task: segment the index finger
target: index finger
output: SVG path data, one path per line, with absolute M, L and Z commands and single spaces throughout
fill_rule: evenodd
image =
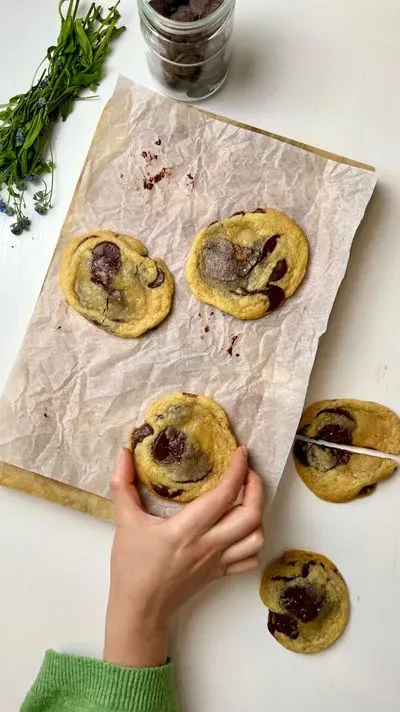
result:
M 170 519 L 170 523 L 195 536 L 200 536 L 206 532 L 232 508 L 244 484 L 248 472 L 247 457 L 247 449 L 242 446 L 237 449 L 226 472 L 220 482 L 215 488 L 188 504 Z

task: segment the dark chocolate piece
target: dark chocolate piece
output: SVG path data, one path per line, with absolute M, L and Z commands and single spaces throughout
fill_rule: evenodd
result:
M 227 352 L 231 358 L 233 353 L 233 348 L 238 338 L 238 335 L 235 335 L 231 337 L 231 342 L 227 350 Z
M 283 278 L 287 272 L 288 268 L 287 262 L 285 258 L 279 260 L 274 267 L 269 278 L 268 283 L 272 282 L 276 282 Z
M 306 563 L 303 565 L 301 574 L 302 578 L 307 578 L 309 574 L 311 567 L 319 563 L 314 560 L 310 560 L 310 561 Z
M 296 640 L 299 636 L 298 625 L 296 620 L 290 615 L 278 613 L 269 610 L 268 623 L 268 630 L 273 636 L 277 632 L 281 633 L 293 640 Z
M 144 424 L 137 428 L 132 432 L 131 439 L 131 449 L 134 450 L 138 444 L 142 442 L 145 438 L 153 434 L 154 431 L 151 425 L 145 422 Z
M 294 585 L 286 587 L 281 596 L 281 604 L 285 610 L 303 623 L 307 623 L 315 619 L 320 611 L 324 597 L 325 596 L 312 585 Z
M 372 483 L 374 484 L 367 485 L 365 486 L 359 491 L 357 496 L 360 497 L 367 496 L 371 494 L 375 491 L 377 487 L 377 483 Z
M 154 441 L 152 447 L 152 453 L 154 458 L 160 463 L 165 464 L 180 463 L 185 455 L 186 447 L 186 437 L 185 433 L 173 427 L 168 427 L 161 431 Z
M 293 580 L 293 577 L 281 576 L 282 575 L 277 575 L 272 577 L 271 576 L 271 581 L 279 581 L 288 582 Z
M 96 284 L 101 284 L 104 288 L 109 286 L 120 269 L 122 264 L 120 248 L 114 243 L 106 241 L 98 244 L 92 249 L 91 275 L 92 273 L 91 281 Z
M 155 493 L 161 497 L 171 499 L 173 499 L 181 495 L 184 491 L 183 489 L 179 489 L 174 491 L 172 491 L 167 487 L 163 485 L 152 484 L 152 488 Z
M 165 275 L 163 271 L 159 268 L 158 269 L 157 276 L 155 280 L 147 286 L 150 288 L 156 288 L 162 285 L 165 280 Z
M 284 290 L 280 287 L 276 285 L 271 285 L 266 287 L 266 289 L 262 291 L 268 298 L 269 301 L 268 312 L 272 312 L 280 306 L 285 299 L 285 294 Z
M 320 428 L 316 434 L 315 438 L 339 444 L 348 445 L 352 444 L 352 437 L 350 431 L 342 425 L 335 423 L 330 423 L 332 424 L 327 424 Z
M 260 262 L 263 258 L 264 259 L 270 255 L 275 249 L 280 235 L 274 235 L 267 239 L 264 244 L 262 250 L 260 258 Z
M 344 465 L 348 463 L 351 457 L 352 453 L 348 451 L 335 448 L 332 448 L 332 452 L 334 453 L 336 459 L 337 465 Z
M 192 22 L 206 17 L 210 15 L 222 5 L 223 0 L 150 0 L 149 4 L 154 10 L 163 16 L 178 22 Z
M 308 444 L 302 441 L 296 440 L 293 448 L 293 452 L 295 456 L 303 466 L 308 467 L 309 465 L 307 454 L 308 454 Z

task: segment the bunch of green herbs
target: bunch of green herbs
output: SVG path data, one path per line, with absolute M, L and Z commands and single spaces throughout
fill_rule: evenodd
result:
M 0 105 L 0 212 L 16 217 L 10 229 L 17 236 L 30 227 L 31 222 L 26 213 L 26 198 L 31 183 L 40 188 L 33 195 L 34 210 L 44 216 L 52 205 L 54 165 L 51 141 L 53 127 L 59 119 L 65 120 L 72 111 L 74 104 L 85 88 L 95 91 L 102 78 L 105 61 L 112 41 L 126 28 L 117 25 L 120 18 L 118 2 L 105 13 L 101 6 L 92 3 L 85 17 L 78 17 L 80 0 L 59 0 L 59 11 L 61 22 L 61 29 L 56 45 L 48 48 L 46 56 L 36 73 L 30 89 L 25 93 L 12 97 L 7 105 Z M 68 4 L 67 13 L 63 13 L 64 3 Z

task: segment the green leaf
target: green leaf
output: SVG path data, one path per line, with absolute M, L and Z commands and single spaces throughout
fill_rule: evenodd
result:
M 43 122 L 40 114 L 37 114 L 24 141 L 23 148 L 26 150 L 34 144 L 39 135 L 41 131 L 43 126 Z
M 84 61 L 87 67 L 89 67 L 93 60 L 93 53 L 92 48 L 84 29 L 82 19 L 78 19 L 75 23 L 75 29 L 79 45 L 80 46 Z

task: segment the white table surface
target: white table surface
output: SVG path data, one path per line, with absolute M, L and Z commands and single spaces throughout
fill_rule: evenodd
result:
M 348 396 L 376 400 L 400 411 L 400 345 L 398 320 L 400 247 L 399 52 L 400 5 L 397 0 L 238 0 L 232 71 L 224 90 L 204 104 L 207 109 L 376 165 L 379 184 L 353 248 L 347 274 L 335 304 L 327 334 L 322 338 L 307 399 Z M 400 647 L 400 559 L 399 475 L 379 488 L 373 497 L 341 506 L 321 502 L 304 487 L 289 461 L 269 520 L 267 559 L 288 547 L 312 548 L 332 558 L 347 579 L 352 599 L 351 622 L 345 635 L 331 651 L 311 657 L 292 655 L 276 644 L 266 630 L 267 613 L 257 598 L 258 573 L 221 584 L 192 603 L 180 616 L 175 656 L 184 712 L 263 712 L 268 709 L 336 712 L 353 708 L 371 712 L 386 705 L 397 708 Z M 6 490 L 0 490 L 0 708 L 6 712 L 16 712 L 37 670 L 44 650 L 49 647 L 97 656 L 101 651 L 112 527 L 83 515 Z M 153 86 L 145 65 L 134 0 L 122 0 L 121 9 L 128 31 L 120 38 L 108 63 L 108 73 L 99 90 L 100 99 L 78 105 L 72 116 L 58 130 L 54 148 L 57 162 L 54 208 L 48 217 L 34 220 L 32 231 L 18 238 L 10 234 L 4 220 L 0 218 L 0 388 L 4 383 L 26 329 L 102 107 L 112 91 L 118 71 L 147 86 Z M 55 0 L 2 0 L 0 30 L 0 102 L 26 88 L 47 46 L 53 43 L 59 27 Z

